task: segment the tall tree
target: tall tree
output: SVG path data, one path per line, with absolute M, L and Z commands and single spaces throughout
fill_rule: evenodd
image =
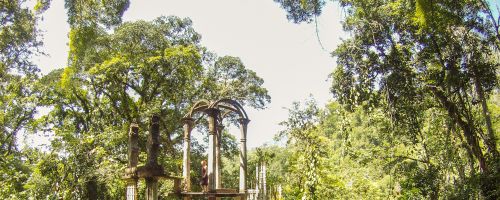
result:
M 23 161 L 24 154 L 19 151 L 16 145 L 18 136 L 21 133 L 27 128 L 27 124 L 32 121 L 33 117 L 36 112 L 36 94 L 34 82 L 37 80 L 39 70 L 31 61 L 31 56 L 41 53 L 40 48 L 41 44 L 41 32 L 36 26 L 40 19 L 40 15 L 48 8 L 49 1 L 36 1 L 35 7 L 30 8 L 25 0 L 0 1 L 0 173 L 5 175 L 0 177 L 0 182 L 2 182 L 2 189 L 0 189 L 0 198 L 5 199 L 14 199 L 25 198 L 18 193 L 24 190 L 22 186 L 24 182 L 28 178 L 30 171 Z
M 99 31 L 103 29 L 109 30 L 121 24 L 122 22 L 122 16 L 129 6 L 129 0 L 118 0 L 96 1 L 65 0 L 65 8 L 67 9 L 68 21 L 70 26 L 69 43 L 70 48 L 68 61 L 69 65 L 76 67 L 79 65 L 79 61 L 89 53 L 86 48 L 92 48 L 96 43 L 95 39 L 99 36 Z
M 48 8 L 48 2 L 44 1 L 38 1 L 34 9 L 27 7 L 26 2 L 21 0 L 14 1 L 2 1 L 0 4 L 0 25 L 0 100 L 0 114 L 0 129 L 1 133 L 0 138 L 0 152 L 4 155 L 10 154 L 15 146 L 16 135 L 31 118 L 35 112 L 35 102 L 31 98 L 34 93 L 31 82 L 37 78 L 39 69 L 32 63 L 30 57 L 36 53 L 40 53 L 39 48 L 41 44 L 40 37 L 40 32 L 36 26 L 42 12 Z
M 193 102 L 201 98 L 209 97 L 205 91 L 209 91 L 217 97 L 232 97 L 226 95 L 237 95 L 241 101 L 252 102 L 263 102 L 255 106 L 263 106 L 270 99 L 262 85 L 262 80 L 240 63 L 239 73 L 231 77 L 222 77 L 208 84 L 203 80 L 210 80 L 208 69 L 214 68 L 212 59 L 218 59 L 200 45 L 201 36 L 192 29 L 191 20 L 174 17 L 160 17 L 152 21 L 127 22 L 115 28 L 113 33 L 107 33 L 103 28 L 97 27 L 93 33 L 93 42 L 78 50 L 78 55 L 70 53 L 71 64 L 64 69 L 55 70 L 42 79 L 44 95 L 43 101 L 44 105 L 53 107 L 52 111 L 44 117 L 46 126 L 54 131 L 56 139 L 52 146 L 56 152 L 64 152 L 67 156 L 60 158 L 62 162 L 66 162 L 64 173 L 66 190 L 76 188 L 72 193 L 62 193 L 67 198 L 88 198 L 95 196 L 117 198 L 123 195 L 120 190 L 112 189 L 121 187 L 121 183 L 116 183 L 120 176 L 120 168 L 126 164 L 126 130 L 129 123 L 138 123 L 142 130 L 148 130 L 148 118 L 154 114 L 161 116 L 163 153 L 159 159 L 170 169 L 177 169 L 176 162 L 165 158 L 178 158 L 179 153 L 175 146 L 182 142 L 181 119 Z M 217 94 L 220 82 L 243 80 L 252 83 L 250 90 L 238 91 L 236 87 L 222 94 Z M 142 144 L 147 139 L 141 134 Z M 228 66 L 227 71 L 233 70 Z
M 322 193 L 317 191 L 320 177 L 320 173 L 321 157 L 325 156 L 324 139 L 323 132 L 318 130 L 320 110 L 317 106 L 314 100 L 310 100 L 305 103 L 304 108 L 297 102 L 294 103 L 292 108 L 288 109 L 290 115 L 288 119 L 280 123 L 280 124 L 286 128 L 280 133 L 281 137 L 286 137 L 288 142 L 294 144 L 300 151 L 297 152 L 299 161 L 297 164 L 299 169 L 304 169 L 301 178 L 303 178 L 301 189 L 301 198 L 311 200 L 320 199 Z
M 482 0 L 466 1 L 418 1 L 399 0 L 391 1 L 339 0 L 340 5 L 346 9 L 346 18 L 343 24 L 345 30 L 352 33 L 352 37 L 345 40 L 332 54 L 337 57 L 338 66 L 333 73 L 332 93 L 342 104 L 351 105 L 385 106 L 388 115 L 398 127 L 405 127 L 401 134 L 417 135 L 422 131 L 423 115 L 425 110 L 435 107 L 445 111 L 452 125 L 458 127 L 465 142 L 464 148 L 473 156 L 480 170 L 482 195 L 490 199 L 498 199 L 500 185 L 493 180 L 498 178 L 500 169 L 497 142 L 492 126 L 486 101 L 492 90 L 498 87 L 496 72 L 500 62 L 493 58 L 498 54 L 499 34 L 498 19 L 493 18 L 494 12 L 487 2 Z M 287 9 L 289 16 L 311 18 L 318 14 L 307 16 Z M 317 1 L 300 1 L 308 7 L 321 6 Z M 291 2 L 280 2 L 285 9 Z M 480 109 L 482 116 L 477 114 Z
M 212 99 L 229 98 L 241 102 L 244 106 L 245 104 L 256 108 L 264 108 L 265 105 L 270 102 L 270 97 L 267 93 L 267 89 L 260 86 L 264 83 L 262 78 L 258 77 L 254 71 L 247 69 L 243 63 L 239 58 L 230 56 L 224 56 L 217 59 L 214 64 L 209 67 L 205 75 L 204 86 L 207 98 Z

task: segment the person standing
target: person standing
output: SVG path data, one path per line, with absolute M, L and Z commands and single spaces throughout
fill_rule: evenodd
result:
M 208 192 L 208 169 L 207 162 L 208 161 L 204 160 L 202 161 L 201 162 L 201 178 L 200 183 L 203 192 Z

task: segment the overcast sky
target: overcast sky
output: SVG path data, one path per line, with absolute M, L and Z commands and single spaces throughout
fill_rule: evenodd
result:
M 328 3 L 318 21 L 319 38 L 326 51 L 319 44 L 314 23 L 297 25 L 290 22 L 286 19 L 285 11 L 271 0 L 222 0 L 204 1 L 182 0 L 131 0 L 129 8 L 124 14 L 123 21 L 134 21 L 140 19 L 151 20 L 159 16 L 175 15 L 181 17 L 188 17 L 192 19 L 195 30 L 202 35 L 202 44 L 206 47 L 220 56 L 228 55 L 240 57 L 246 67 L 254 71 L 265 80 L 264 87 L 268 89 L 272 102 L 263 110 L 255 110 L 246 108 L 251 120 L 248 129 L 247 144 L 250 149 L 266 143 L 272 143 L 272 138 L 281 128 L 278 123 L 287 119 L 288 113 L 284 107 L 290 107 L 293 101 L 303 101 L 311 95 L 317 100 L 320 105 L 325 104 L 331 97 L 329 90 L 331 80 L 327 80 L 329 73 L 335 68 L 335 60 L 330 56 L 330 52 L 340 43 L 340 39 L 348 37 L 342 31 L 340 21 L 343 14 L 341 9 L 336 4 Z M 44 16 L 44 20 L 40 24 L 44 33 L 44 50 L 50 56 L 34 58 L 44 74 L 54 69 L 66 66 L 68 46 L 68 33 L 69 29 L 63 0 L 55 0 Z M 234 129 L 230 131 L 239 138 L 239 134 Z

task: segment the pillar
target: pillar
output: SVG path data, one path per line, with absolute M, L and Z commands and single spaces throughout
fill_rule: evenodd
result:
M 129 144 L 128 155 L 129 161 L 128 166 L 129 168 L 136 167 L 137 167 L 138 162 L 139 150 L 138 137 L 139 133 L 138 132 L 139 128 L 137 124 L 133 123 L 130 125 L 129 138 Z
M 222 168 L 221 146 L 222 141 L 222 137 L 224 126 L 222 125 L 222 121 L 220 121 L 218 126 L 217 127 L 216 147 L 216 189 L 221 189 L 222 187 L 222 178 L 221 174 Z M 216 200 L 220 200 L 222 199 L 221 197 L 217 197 Z
M 159 125 L 160 119 L 159 117 L 155 115 L 156 116 L 152 116 L 150 128 L 150 132 L 148 137 L 147 150 L 148 150 L 147 155 L 147 165 L 152 166 L 157 166 L 158 164 L 157 160 L 160 143 L 159 138 Z
M 263 200 L 267 200 L 267 193 L 266 172 L 266 164 L 264 161 L 262 164 L 262 188 Z
M 159 166 L 157 161 L 160 142 L 159 141 L 159 126 L 160 118 L 157 116 L 153 116 L 151 119 L 150 131 L 148 139 L 147 147 L 148 153 L 147 158 L 147 162 L 146 166 L 151 168 L 155 168 Z M 158 179 L 154 177 L 147 177 L 146 180 L 146 200 L 158 200 Z
M 183 186 L 183 191 L 187 192 L 191 192 L 190 171 L 190 147 L 191 143 L 190 139 L 192 130 L 194 125 L 194 120 L 191 118 L 183 118 L 182 120 L 184 124 L 184 136 L 183 157 L 183 175 L 184 181 Z
M 242 193 L 246 193 L 247 188 L 246 185 L 247 162 L 247 151 L 246 142 L 247 130 L 247 126 L 250 120 L 244 118 L 240 118 L 239 121 L 241 134 L 240 145 L 240 169 L 239 188 L 239 192 Z
M 138 200 L 137 182 L 137 179 L 129 179 L 127 180 L 126 193 L 126 200 Z
M 138 163 L 139 149 L 138 141 L 139 129 L 138 125 L 134 123 L 130 124 L 129 138 L 128 161 L 129 159 L 128 168 L 132 169 L 136 168 Z M 138 199 L 138 195 L 137 184 L 138 181 L 134 174 L 129 174 L 127 175 L 132 177 L 131 178 L 127 180 L 126 193 L 126 199 L 129 200 L 136 200 Z M 129 172 L 133 172 L 136 170 L 129 170 Z
M 218 189 L 222 188 L 222 178 L 221 174 L 222 166 L 221 147 L 222 139 L 222 132 L 224 128 L 224 126 L 220 124 L 217 127 L 216 146 L 216 160 L 215 158 L 216 166 L 216 189 Z
M 255 182 L 256 180 L 255 185 L 255 189 L 254 200 L 257 200 L 259 198 L 260 186 L 259 171 L 259 167 L 257 163 L 256 168 L 256 175 Z
M 146 200 L 158 200 L 158 181 L 157 179 L 153 177 L 148 177 L 150 178 L 146 178 Z
M 215 169 L 216 168 L 215 163 L 216 165 L 215 158 L 215 148 L 216 144 L 215 144 L 217 132 L 216 128 L 218 115 L 219 114 L 219 110 L 214 108 L 211 108 L 204 111 L 208 114 L 209 131 L 209 135 L 208 156 L 208 188 L 209 192 L 215 192 L 216 186 L 215 178 L 216 174 Z
M 278 200 L 281 200 L 282 198 L 282 189 L 281 185 L 282 184 L 278 185 Z

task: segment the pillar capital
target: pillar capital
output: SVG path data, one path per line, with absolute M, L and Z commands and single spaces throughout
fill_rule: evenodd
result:
M 193 126 L 194 124 L 194 119 L 190 117 L 185 117 L 180 120 L 185 124 L 189 124 L 187 125 Z
M 151 123 L 154 124 L 159 124 L 160 120 L 160 117 L 159 116 L 155 114 L 156 115 L 152 115 L 151 119 Z
M 208 116 L 217 118 L 217 117 L 220 112 L 220 110 L 216 108 L 207 108 L 209 109 L 205 109 L 204 111 Z
M 190 134 L 194 126 L 194 119 L 190 117 L 186 117 L 181 119 L 181 121 L 185 124 L 183 125 L 184 127 L 184 140 L 190 140 Z
M 204 111 L 208 116 L 209 134 L 210 135 L 217 135 L 217 129 L 218 121 L 218 116 L 220 112 L 220 110 L 215 108 L 209 108 Z
M 249 125 L 247 124 L 251 121 L 249 119 L 245 118 L 240 118 L 239 120 L 238 118 L 238 122 L 242 125 L 246 125 L 244 126 Z
M 139 130 L 139 125 L 135 123 L 131 123 L 130 126 L 130 130 L 128 134 L 130 135 L 128 136 L 131 136 L 137 134 L 138 134 Z
M 131 130 L 135 128 L 138 128 L 139 127 L 137 123 L 131 123 L 130 126 Z

